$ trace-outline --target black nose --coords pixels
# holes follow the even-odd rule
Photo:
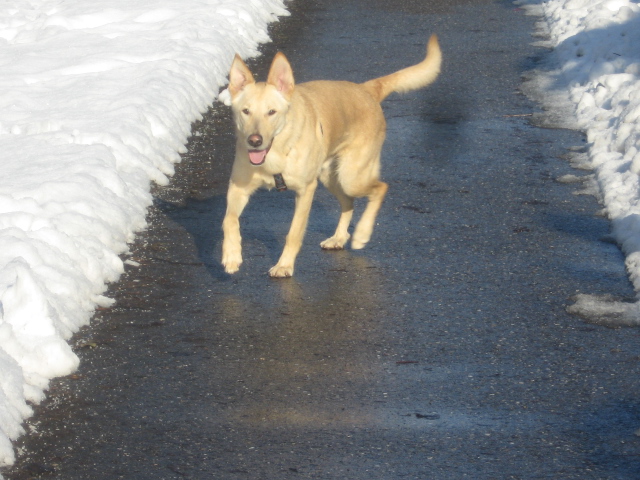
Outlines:
[[[248,142],[252,147],[256,147],[256,148],[261,146],[263,142],[263,139],[261,135],[257,134],[253,134],[248,137]]]

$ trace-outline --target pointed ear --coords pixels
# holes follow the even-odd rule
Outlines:
[[[230,69],[229,78],[229,89],[232,99],[241,92],[246,86],[255,82],[252,74],[246,65],[242,60],[238,54],[236,54]]]
[[[274,58],[268,76],[267,83],[274,86],[288,99],[290,98],[293,92],[295,84],[292,69],[287,59],[284,54],[278,52]]]

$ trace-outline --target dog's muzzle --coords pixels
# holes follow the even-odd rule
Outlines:
[[[250,161],[252,165],[258,166],[263,164],[270,149],[270,146],[264,149],[260,149],[263,143],[263,137],[258,134],[253,134],[248,137],[247,142],[250,147],[254,147],[254,149],[249,149],[248,152]]]

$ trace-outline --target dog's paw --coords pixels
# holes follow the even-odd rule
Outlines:
[[[231,274],[236,273],[239,269],[243,261],[242,256],[242,250],[237,246],[230,245],[224,244],[222,251],[222,260],[221,262],[224,267],[226,273]]]
[[[240,255],[240,257],[229,255],[224,255],[221,263],[224,267],[226,273],[231,274],[236,273],[239,269],[242,263],[242,259]]]
[[[236,263],[233,263],[229,264],[225,264],[224,266],[225,268],[225,272],[229,274],[233,274],[239,271],[240,264]]]
[[[241,264],[242,263],[236,262],[226,262],[228,263],[223,262],[223,265],[226,273],[230,274],[234,274],[238,271]]]
[[[356,231],[352,237],[351,246],[352,249],[357,250],[364,248],[369,241],[371,237],[371,233],[363,234]]]
[[[292,277],[294,269],[293,266],[282,266],[279,264],[270,269],[269,272],[270,277],[275,278],[285,278]]]
[[[321,248],[327,250],[340,250],[344,249],[344,245],[345,245],[349,238],[348,236],[346,239],[334,236],[327,239],[320,243]]]
[[[351,248],[355,250],[363,249],[368,242],[368,238],[366,241],[358,240],[355,236],[351,243]]]

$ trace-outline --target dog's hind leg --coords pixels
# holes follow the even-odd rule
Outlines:
[[[339,221],[333,236],[320,243],[321,248],[328,250],[338,250],[343,249],[350,237],[348,230],[349,225],[353,215],[354,202],[354,198],[346,194],[342,188],[333,169],[328,169],[322,173],[320,178],[326,187],[339,201],[341,208],[341,213]]]
[[[291,225],[282,254],[277,264],[269,270],[270,277],[292,277],[294,270],[294,266],[295,260],[302,245],[302,241],[305,233],[312,204],[315,191],[317,187],[317,179],[303,189],[297,192],[295,208]]]
[[[351,244],[353,249],[362,249],[370,239],[373,229],[376,217],[379,211],[388,188],[386,183],[376,180],[370,189],[368,196],[368,203],[362,216],[355,228]]]
[[[364,141],[359,142],[353,147],[340,153],[340,165],[336,172],[340,186],[346,195],[356,198],[367,197],[369,202],[356,226],[351,239],[351,248],[360,250],[370,240],[377,215],[380,209],[388,188],[387,184],[379,180],[380,170],[380,152],[384,138],[384,132],[377,134],[374,141],[370,141],[368,136]]]
[[[343,192],[340,194],[334,192],[340,203],[341,207],[341,214],[335,232],[333,236],[320,243],[321,248],[328,250],[339,250],[344,248],[350,237],[348,230],[353,214],[353,209],[354,199]]]

